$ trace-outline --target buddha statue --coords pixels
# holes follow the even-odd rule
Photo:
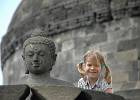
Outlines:
[[[22,84],[27,84],[32,86],[37,85],[58,85],[69,86],[73,86],[73,85],[67,82],[53,78],[50,76],[50,72],[56,61],[56,59],[57,55],[55,51],[56,49],[54,42],[48,38],[46,33],[41,31],[37,31],[39,32],[34,32],[30,35],[32,36],[26,40],[23,45],[23,53],[22,57],[25,63],[25,65],[27,70],[25,75],[22,79]]]

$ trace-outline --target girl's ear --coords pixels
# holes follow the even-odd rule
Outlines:
[[[81,63],[76,65],[77,68],[81,76],[82,77],[86,76],[85,75],[84,63],[83,62]]]

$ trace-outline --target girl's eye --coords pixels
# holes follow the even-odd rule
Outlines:
[[[89,65],[89,67],[93,65],[89,64],[87,64],[88,67]]]
[[[97,68],[100,66],[95,66]]]

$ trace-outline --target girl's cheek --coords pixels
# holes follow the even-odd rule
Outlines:
[[[87,67],[86,67],[83,69],[87,72],[89,68]]]
[[[99,68],[96,69],[99,73],[101,70],[100,66]]]

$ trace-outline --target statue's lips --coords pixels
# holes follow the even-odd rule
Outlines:
[[[34,63],[36,64],[31,65],[36,68],[40,67],[40,64],[38,63]]]
[[[38,68],[41,66],[38,65],[36,65],[32,67]]]

